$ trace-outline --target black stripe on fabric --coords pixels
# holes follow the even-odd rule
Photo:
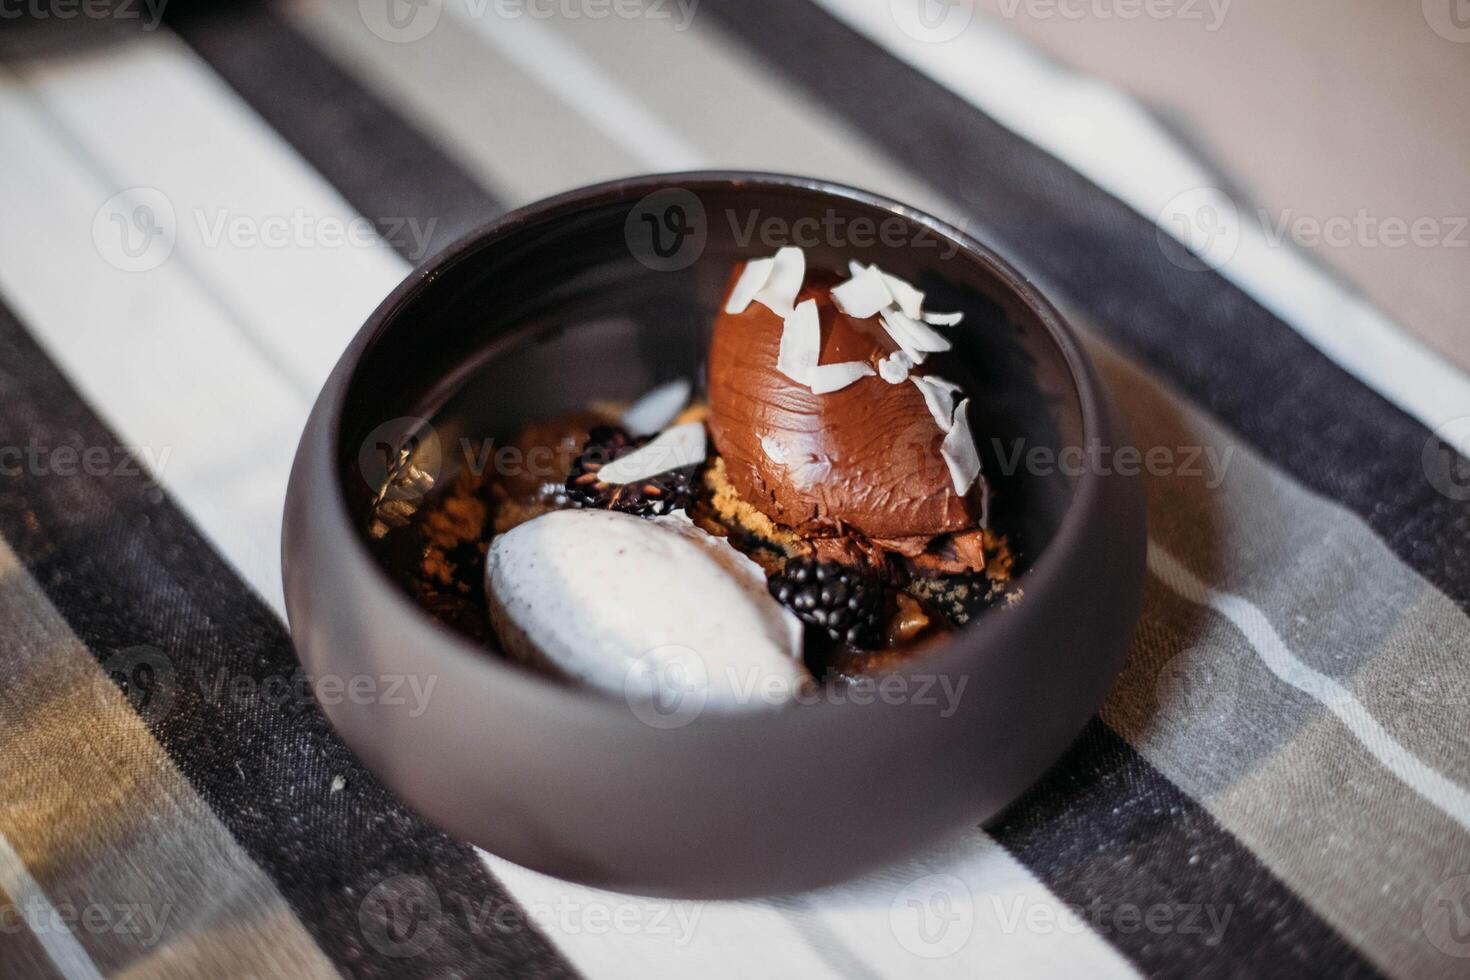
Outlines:
[[[1123,951],[1147,976],[1189,978],[1234,977],[1373,977],[1379,974],[1205,810],[1161,776],[1112,730],[1096,718],[1069,752],[989,829],[996,839],[1096,931]]]
[[[1430,434],[1420,423],[1348,374],[1248,295],[1163,241],[1155,225],[1059,161],[812,4],[787,0],[710,0],[700,6],[777,71],[811,92],[901,164],[965,208],[1006,256],[1074,301],[1110,339],[1202,405],[1298,482],[1356,512],[1400,558],[1468,612],[1470,601],[1470,504],[1439,493],[1425,476],[1423,456]]]
[[[0,473],[0,532],[72,628],[121,686],[164,749],[254,862],[268,874],[313,938],[344,975],[372,980],[453,976],[568,977],[576,974],[468,847],[431,828],[381,787],[341,743],[300,683],[300,670],[284,627],[88,408],[8,309],[0,305],[0,446],[12,448]]]
[[[1413,441],[1417,485],[1400,471],[1400,485],[1428,487],[1416,458],[1427,434],[1421,426],[1343,373],[1253,301],[1213,273],[1187,271],[1171,264],[1156,241],[1154,228],[1063,164],[1020,138],[809,3],[772,0],[710,0],[702,7],[778,71],[814,94],[917,174],[981,217],[1006,254],[1076,297],[1113,337],[1257,442],[1280,467],[1305,466],[1318,483],[1354,486],[1360,455],[1341,446],[1343,420],[1360,420],[1356,432],[1390,432]],[[1097,719],[1065,758],[992,828],[996,838],[1146,973],[1159,976],[1375,976],[1376,970],[1234,836],[1103,723]],[[1232,916],[1216,943],[1209,932],[1159,931],[1118,921],[1124,906],[1181,920],[1193,908]],[[1316,386],[1316,397],[1334,401],[1343,417],[1325,413],[1292,385]],[[1286,396],[1288,425],[1272,418],[1271,401]],[[1456,580],[1449,555],[1434,566],[1441,580]],[[1444,498],[1427,502],[1449,521]],[[1311,435],[1330,430],[1330,446]]]
[[[385,241],[415,265],[475,227],[504,212],[504,206],[416,127],[334,62],[263,3],[244,0],[233,4],[167,7],[167,23],[246,101],[363,215],[372,221]]]

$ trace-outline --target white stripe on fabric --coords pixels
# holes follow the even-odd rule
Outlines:
[[[0,890],[6,894],[51,962],[66,980],[101,980],[101,974],[4,834],[0,832]]]
[[[988,834],[973,828],[913,858],[858,879],[805,895],[793,916],[817,921],[847,946],[850,953],[884,976],[939,980],[951,977],[1051,977],[1084,976],[1101,980],[1138,976],[1133,966],[1086,924],[1084,911],[1060,903],[1047,887]]]
[[[402,278],[402,262],[324,178],[301,163],[300,157],[187,48],[169,34],[155,34],[146,43],[120,47],[111,55],[42,63],[17,70],[62,127],[123,186],[157,190],[173,209],[178,238],[169,261],[182,257],[234,315],[249,326],[310,400],[374,304]],[[356,282],[360,287],[346,294],[328,284]],[[140,93],[148,93],[149,105],[136,105]]]
[[[1219,272],[1289,325],[1333,361],[1431,429],[1470,414],[1470,377],[1402,331],[1390,318],[1308,261],[1298,250],[1275,245],[1256,222],[1228,218],[1234,207],[1213,186],[1216,180],[1133,101],[1111,87],[1061,67],[981,15],[974,15],[956,37],[937,24],[929,40],[922,25],[906,33],[893,13],[901,5],[858,0],[814,0],[824,8],[919,71],[935,79],[1019,135],[1042,147],[1181,241],[1181,230],[1163,219],[1185,194],[1190,213],[1210,205],[1240,237],[1232,253],[1216,252]]]
[[[1213,589],[1197,577],[1163,547],[1151,540],[1148,547],[1148,568],[1165,585],[1187,601],[1216,610],[1237,628],[1274,676],[1326,707],[1372,756],[1402,782],[1466,829],[1470,831],[1470,792],[1423,762],[1383,727],[1355,695],[1337,681],[1306,665],[1294,655],[1260,608],[1242,596]]]
[[[445,9],[458,22],[476,32],[495,52],[582,114],[586,121],[631,155],[655,159],[653,169],[665,172],[698,168],[700,156],[673,127],[668,126],[624,90],[618,79],[605,73],[535,16],[499,16],[492,12],[496,7],[478,9],[470,7],[471,0],[445,0]]]
[[[108,263],[94,241],[93,226],[105,201],[129,185],[109,175],[58,131],[58,125],[26,86],[0,69],[0,132],[26,150],[7,159],[8,177],[0,185],[0,290],[37,339],[124,443],[170,491],[225,555],[277,610],[282,610],[278,533],[279,513],[297,435],[310,403],[257,346],[240,335],[237,321],[220,308],[216,295],[193,277],[187,263],[168,261],[146,271],[127,271]],[[168,92],[131,90],[132,113],[169,112]],[[158,57],[159,48],[140,46],[104,59]]]

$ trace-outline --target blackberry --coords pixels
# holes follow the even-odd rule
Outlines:
[[[609,509],[637,515],[662,515],[679,508],[686,507],[692,502],[692,479],[698,468],[698,464],[658,474],[648,479],[626,484],[610,484],[599,481],[596,474],[605,465],[633,451],[648,442],[651,437],[633,438],[623,427],[604,425],[592,428],[579,456],[573,462],[565,486],[570,499],[579,507]]]
[[[875,649],[881,646],[891,598],[888,589],[882,581],[839,563],[808,558],[795,558],[788,561],[783,569],[770,578],[768,586],[772,595],[805,622],[822,629],[832,640],[862,649]]]

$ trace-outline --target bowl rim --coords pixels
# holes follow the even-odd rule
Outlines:
[[[573,685],[508,662],[454,630],[433,620],[390,576],[372,554],[348,510],[340,443],[347,396],[364,358],[425,288],[484,246],[521,228],[556,218],[590,204],[637,198],[662,190],[800,190],[880,210],[911,221],[977,259],[1035,316],[1061,354],[1078,404],[1084,446],[1108,432],[1109,402],[1072,326],[1028,278],[991,248],[955,225],[889,197],[833,181],[772,172],[735,170],[694,170],[640,175],[595,183],[535,201],[480,224],[419,264],[379,303],[344,350],[318,396],[310,417],[320,423],[326,446],[309,447],[314,427],[308,423],[295,466],[311,465],[307,452],[320,455],[315,464],[327,466],[332,511],[316,517],[330,522],[332,537],[348,539],[347,553],[370,572],[355,579],[373,589],[369,604],[394,610],[435,652],[469,659],[525,697],[564,710],[613,713],[633,721],[623,702],[602,692]],[[1068,572],[1069,557],[1085,542],[1084,529],[1100,507],[1102,474],[1086,466],[1076,480],[1071,501],[1052,537],[1024,575],[1028,598],[1005,617],[987,616],[885,672],[956,672],[994,646],[996,635],[1017,629],[1016,619],[1031,619]],[[760,725],[770,714],[766,711],[702,713],[688,726],[692,729]],[[798,706],[804,715],[841,706],[824,697]]]

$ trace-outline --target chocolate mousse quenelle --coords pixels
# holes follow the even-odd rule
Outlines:
[[[794,700],[821,681],[850,678],[879,669],[965,622],[972,611],[1007,593],[1012,562],[1005,538],[988,526],[990,488],[981,472],[966,390],[943,371],[961,313],[927,311],[920,290],[872,265],[851,263],[846,271],[808,269],[801,249],[787,248],[736,266],[717,316],[707,363],[707,400],[698,399],[688,378],[663,384],[630,406],[598,404],[562,418],[535,420],[515,442],[521,449],[570,447],[552,481],[496,476],[443,505],[466,540],[447,540],[431,514],[424,570],[445,582],[459,581],[440,559],[447,554],[483,553],[483,608],[502,651],[574,682],[624,695],[639,677],[654,691],[668,683],[700,685],[711,707],[746,708],[754,690],[762,702]]]
[[[722,459],[724,476],[743,500],[807,544],[815,556],[884,574],[912,570],[958,573],[982,571],[986,564],[984,533],[988,494],[968,420],[969,402],[959,386],[932,370],[930,359],[952,347],[941,328],[959,323],[962,314],[924,312],[922,292],[872,266],[852,264],[847,282],[827,274],[805,274],[802,251],[790,247],[771,259],[751,261],[738,270],[714,332],[709,359],[709,428]],[[908,559],[889,568],[890,557]]]

